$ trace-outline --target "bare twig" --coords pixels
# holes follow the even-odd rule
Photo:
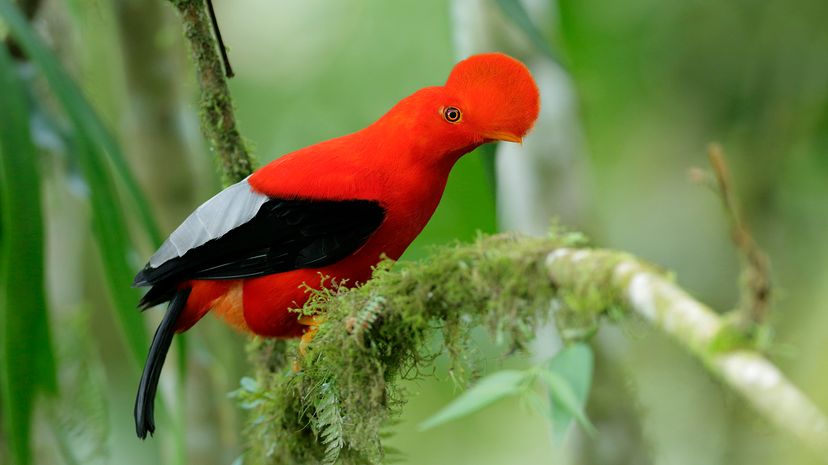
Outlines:
[[[772,285],[770,275],[770,262],[767,256],[755,241],[748,226],[740,214],[738,202],[734,193],[731,175],[722,148],[717,144],[711,144],[708,149],[708,157],[713,171],[712,176],[700,169],[692,169],[690,175],[693,180],[710,186],[720,199],[730,226],[731,238],[739,254],[742,265],[742,287],[741,300],[736,310],[737,322],[743,329],[750,329],[754,326],[761,325],[766,321],[772,299]]]
[[[205,0],[170,0],[180,13],[184,24],[185,35],[190,44],[197,71],[197,77],[201,91],[202,128],[219,156],[223,175],[226,183],[237,182],[250,174],[253,170],[254,163],[246,148],[237,126],[233,106],[226,79],[222,71],[222,61],[218,53],[219,48],[212,33],[210,20],[205,12]]]

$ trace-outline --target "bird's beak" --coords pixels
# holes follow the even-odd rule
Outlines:
[[[523,139],[522,137],[506,131],[495,131],[485,134],[485,137],[490,140],[503,141],[512,142],[522,144]]]

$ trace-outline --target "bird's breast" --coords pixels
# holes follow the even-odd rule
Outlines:
[[[431,218],[439,203],[445,188],[447,176],[424,175],[413,173],[408,176],[402,176],[391,186],[382,203],[386,211],[386,218],[380,227],[366,244],[367,251],[372,253],[378,251],[385,254],[393,259],[397,259],[421,232]]]

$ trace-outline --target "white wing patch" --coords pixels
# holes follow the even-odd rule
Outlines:
[[[175,230],[150,259],[149,264],[151,268],[157,268],[168,260],[183,256],[186,252],[207,242],[221,237],[237,227],[249,222],[256,215],[263,204],[269,200],[268,196],[255,192],[245,179],[223,190],[200,206]]]

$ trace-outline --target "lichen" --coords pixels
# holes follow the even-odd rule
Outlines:
[[[353,289],[333,284],[323,290],[311,290],[311,299],[299,313],[323,313],[326,317],[304,357],[299,357],[296,342],[257,340],[251,344],[250,353],[256,368],[255,381],[247,381],[235,394],[249,411],[247,464],[382,463],[384,456],[380,433],[405,402],[397,380],[424,377],[432,360],[441,353],[449,354],[456,380],[467,380],[477,357],[469,339],[471,328],[483,326],[508,352],[523,350],[539,326],[547,322],[553,313],[560,328],[573,334],[594,326],[598,316],[618,305],[601,285],[589,285],[590,276],[583,276],[583,286],[568,286],[563,292],[550,280],[545,257],[557,248],[583,246],[583,236],[555,230],[549,237],[532,238],[511,234],[482,237],[472,244],[439,247],[427,260],[393,264],[386,261],[375,268],[372,281]],[[613,261],[608,257],[605,283],[609,283]],[[298,360],[300,371],[291,370],[291,360]],[[556,312],[549,312],[551,302],[558,302]]]

